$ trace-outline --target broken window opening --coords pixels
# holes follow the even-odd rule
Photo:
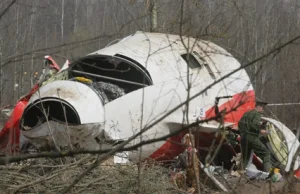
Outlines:
[[[201,62],[202,66],[203,66],[205,67],[212,78],[213,79],[215,80],[216,78],[212,70],[206,60],[201,56],[200,55],[200,54],[194,51],[193,52],[193,53],[196,57],[197,55],[197,57]]]
[[[138,67],[141,68],[142,71],[146,73],[148,77],[147,78],[150,82],[151,80],[151,84],[152,84],[152,80],[150,75],[146,68],[141,65],[136,61],[126,56],[119,54],[115,54],[117,55],[113,55],[124,59],[125,59],[133,63]]]
[[[199,68],[203,67],[202,66],[193,55],[192,52],[191,54],[190,52],[188,57],[188,53],[186,54],[182,54],[181,56],[191,69]]]
[[[77,61],[70,65],[69,75],[69,79],[80,76],[87,78],[93,81],[92,86],[98,93],[103,99],[105,103],[120,97],[126,94],[152,84],[152,80],[149,73],[143,66],[139,64],[135,61],[129,58],[122,55],[113,56],[99,55],[91,55],[83,58]]]

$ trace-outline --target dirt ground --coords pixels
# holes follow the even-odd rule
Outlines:
[[[270,185],[270,182],[264,181],[251,181],[243,179],[244,180],[237,180],[238,178],[234,179],[236,180],[230,180],[231,188],[229,192],[227,193],[246,194],[296,194],[300,194],[300,181],[298,182],[293,183],[292,185],[288,187],[289,191],[287,192],[283,192],[283,188],[286,183],[285,181],[273,183],[273,181]],[[216,192],[213,194],[224,194],[227,192]],[[227,187],[228,189],[228,184]]]

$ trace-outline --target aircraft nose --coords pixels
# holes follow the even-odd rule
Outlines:
[[[86,84],[74,81],[54,81],[42,87],[32,96],[25,109],[20,121],[20,130],[25,137],[32,140],[34,139],[38,147],[47,147],[59,146],[59,147],[68,145],[69,141],[76,145],[81,144],[96,149],[98,146],[90,144],[96,143],[95,138],[100,134],[104,127],[105,113],[101,97],[90,87]],[[83,140],[86,143],[82,143]],[[51,140],[49,144],[49,139]]]

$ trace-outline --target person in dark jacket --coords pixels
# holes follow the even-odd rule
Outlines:
[[[238,124],[239,130],[240,130],[241,140],[241,148],[243,160],[243,167],[244,169],[247,165],[250,158],[251,150],[253,150],[255,154],[263,160],[264,172],[269,172],[270,171],[272,167],[270,158],[271,156],[269,151],[259,138],[260,135],[267,135],[268,131],[263,128],[261,121],[261,116],[264,110],[264,106],[268,104],[268,103],[260,101],[256,101],[255,109],[247,112],[243,115]]]

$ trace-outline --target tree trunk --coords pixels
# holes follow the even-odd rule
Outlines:
[[[33,5],[35,5],[35,1],[33,1],[32,12],[30,19],[30,24],[29,26],[32,37],[31,42],[32,40],[32,50],[36,49],[35,48],[35,39],[36,41],[35,35],[36,35],[35,31],[35,27],[34,23],[35,21],[36,7]],[[32,88],[34,84],[34,75],[35,77],[34,68],[34,55],[36,54],[32,53],[31,55],[31,59],[30,74],[29,73],[30,77],[30,88]]]
[[[17,73],[18,75],[17,71],[17,67],[18,65],[16,61],[14,64],[13,81],[13,96],[12,100],[14,100],[10,103],[14,104],[16,102],[18,94],[19,94],[18,89],[19,91],[17,76],[18,78]],[[18,53],[18,46],[19,30],[19,7],[20,6],[16,5],[16,33],[15,38],[16,36],[15,47],[15,53]]]
[[[64,0],[62,0],[61,7],[61,14],[62,12],[61,17],[61,43],[63,43],[64,37]]]
[[[149,0],[150,2],[150,11],[151,15],[150,13],[151,19],[151,27],[150,31],[153,32],[157,32],[158,28],[157,30],[158,23],[157,25],[157,0]]]

